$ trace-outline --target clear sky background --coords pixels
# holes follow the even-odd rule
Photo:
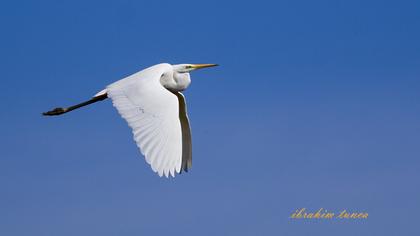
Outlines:
[[[101,235],[419,235],[418,218],[420,210],[420,18],[418,1],[217,1],[73,1],[1,1],[0,6],[1,135],[0,170],[0,234],[9,236],[22,235],[44,236]],[[150,169],[137,149],[127,125],[108,100],[60,117],[42,117],[40,113],[56,106],[66,106],[86,100],[110,83],[151,65],[161,63],[219,63],[220,67],[192,73],[192,84],[186,93],[193,134],[193,170],[174,179],[160,178]],[[321,207],[331,212],[344,210],[370,213],[368,220],[295,220],[288,218],[296,209],[304,207],[314,212]]]

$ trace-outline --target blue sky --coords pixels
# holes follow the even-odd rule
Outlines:
[[[2,235],[201,235],[351,235],[414,235],[420,233],[417,225],[420,208],[420,144],[420,18],[418,1],[207,1],[74,1],[3,1],[0,5],[0,44],[1,94],[0,231]],[[108,84],[146,67],[160,62],[179,63],[219,63],[220,67],[192,73],[192,84],[186,93],[193,134],[193,170],[174,179],[159,178],[146,164],[132,140],[131,132],[108,100],[60,117],[42,117],[40,113],[54,107],[84,101]],[[315,211],[321,207],[333,212],[344,210],[369,212],[368,220],[291,220],[289,214],[302,207]]]

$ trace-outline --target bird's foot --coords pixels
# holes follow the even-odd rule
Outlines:
[[[49,116],[60,115],[65,113],[69,110],[65,108],[63,108],[59,107],[61,108],[56,108],[53,110],[47,112],[41,113],[45,116]]]

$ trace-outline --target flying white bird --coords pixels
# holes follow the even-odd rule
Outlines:
[[[197,69],[216,66],[216,64],[185,64],[171,65],[166,63],[162,63],[145,69],[132,75],[111,84],[97,94],[91,99],[85,102],[66,108],[57,108],[42,114],[48,116],[60,115],[76,109],[105,99],[109,97],[121,116],[125,119],[132,130],[135,142],[151,167],[160,176],[164,175],[167,177],[170,175],[175,176],[175,173],[187,172],[192,167],[192,149],[191,134],[187,111],[185,98],[181,92],[187,88],[191,82],[190,76],[189,72]]]

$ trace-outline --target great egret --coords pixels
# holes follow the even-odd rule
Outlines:
[[[171,65],[166,63],[162,63],[143,70],[109,85],[103,90],[99,92],[91,99],[85,102],[66,108],[59,108],[43,113],[43,115],[50,116],[60,115],[76,109],[105,99],[109,97],[120,114],[127,122],[132,129],[134,139],[141,152],[145,157],[146,161],[159,176],[165,175],[167,177],[170,175],[175,176],[175,173],[187,172],[192,167],[192,151],[191,134],[187,112],[185,99],[181,91],[185,90],[191,82],[189,72],[197,69],[218,66],[215,64],[185,64]]]

